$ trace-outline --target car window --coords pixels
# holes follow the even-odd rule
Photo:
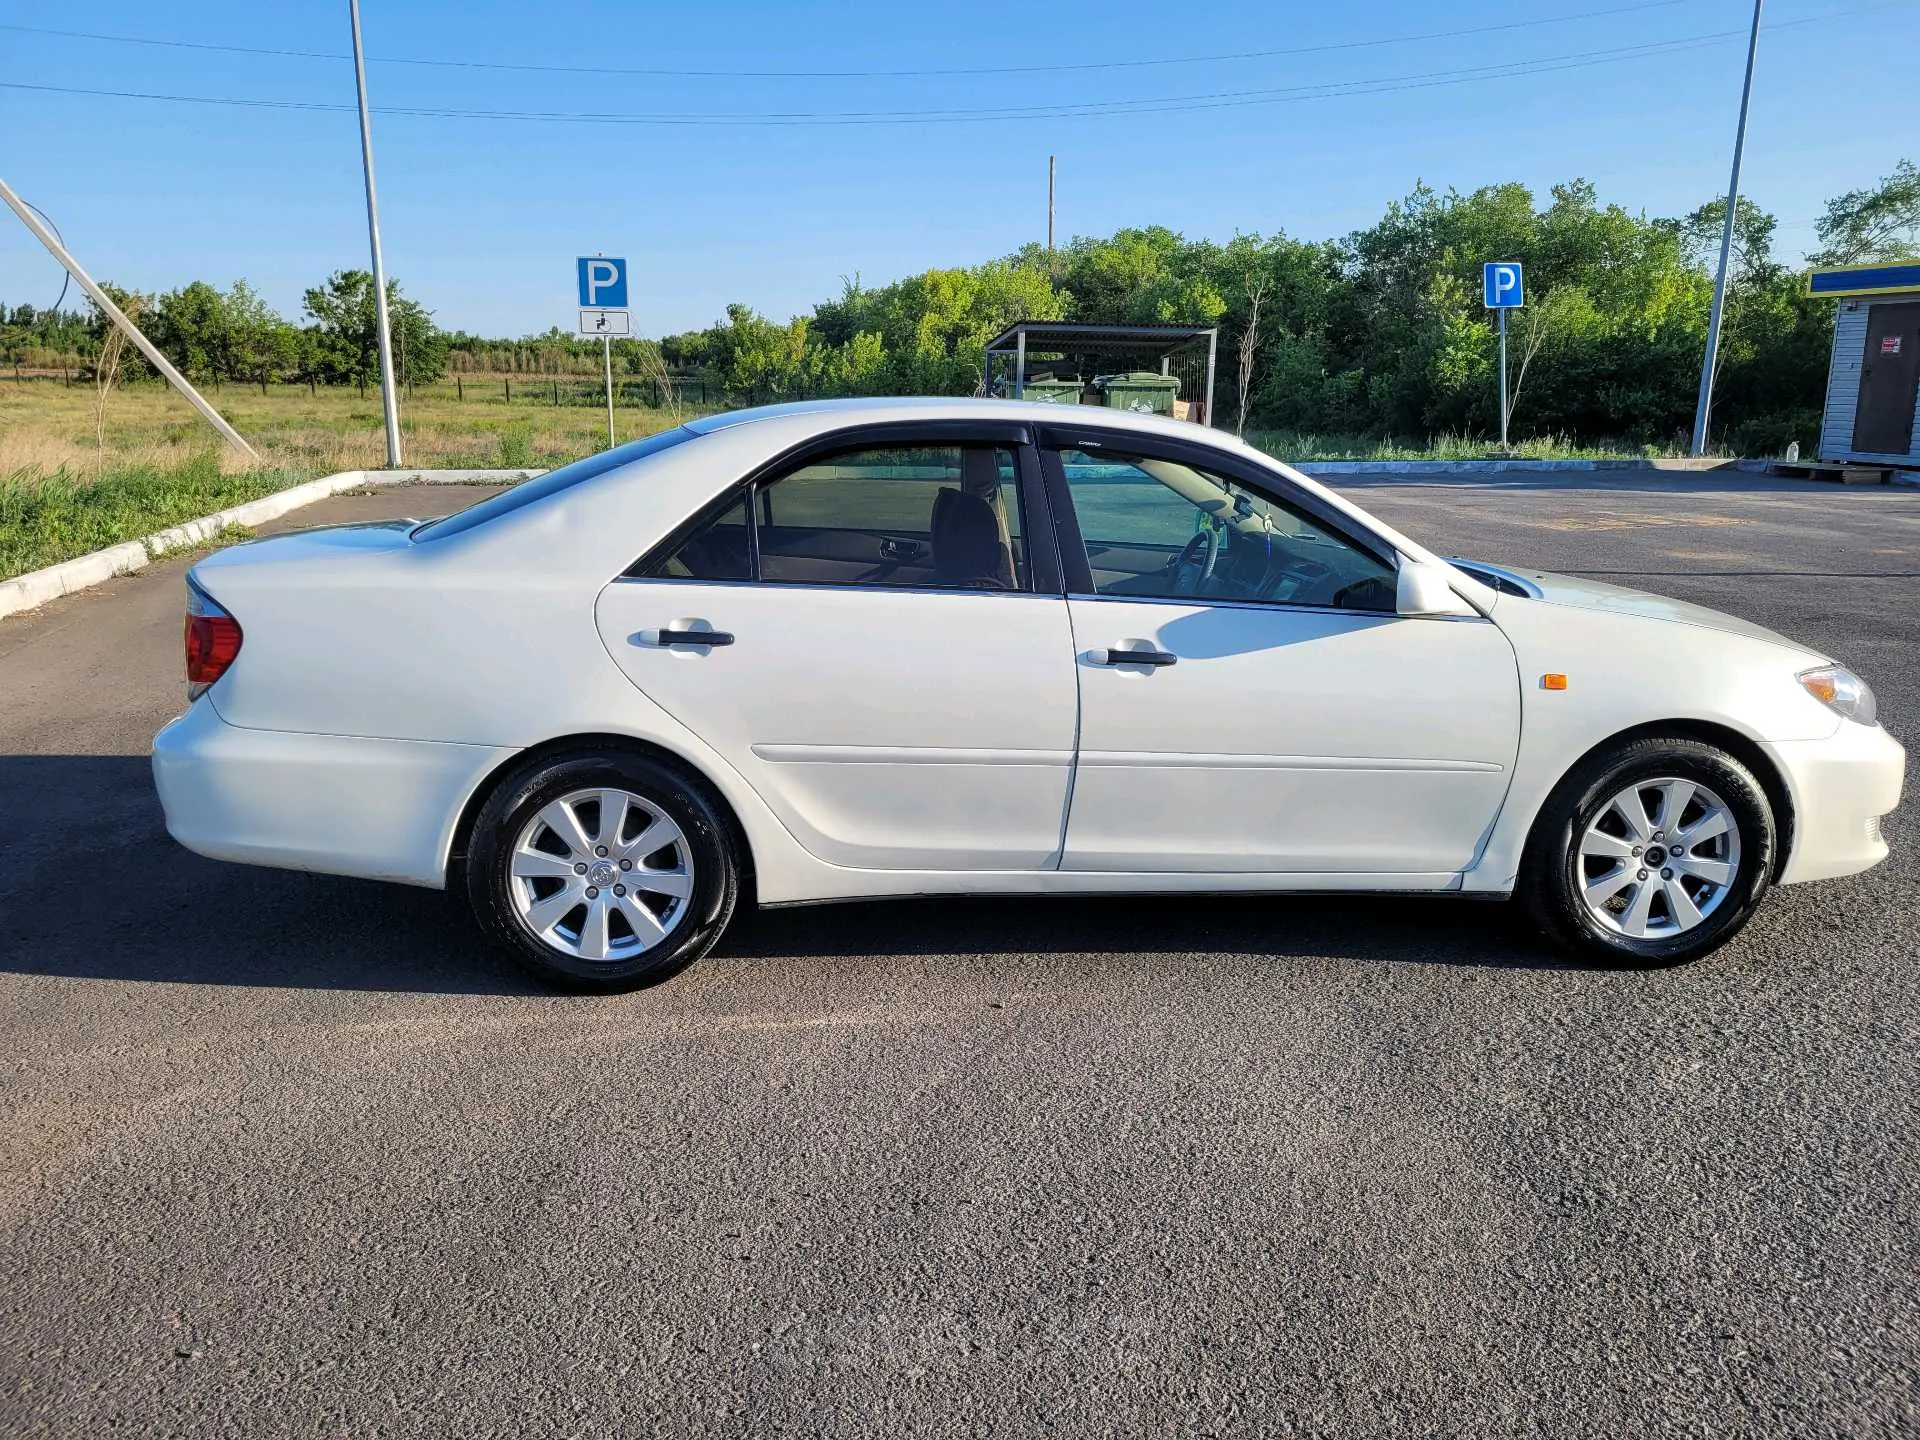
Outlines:
[[[1068,450],[1059,452],[1097,594],[1121,597],[1233,600],[1392,612],[1395,607],[1395,571],[1390,565],[1292,507],[1233,480],[1175,461],[1123,458]]]
[[[754,514],[761,581],[782,583],[1016,590],[1028,585],[1014,451],[987,446],[890,446],[859,449],[811,461],[781,477],[756,487]]]
[[[752,578],[751,548],[747,497],[743,494],[711,521],[700,527],[674,549],[647,569],[646,574],[661,578],[745,581]]]

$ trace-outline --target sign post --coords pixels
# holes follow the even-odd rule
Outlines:
[[[1509,445],[1509,393],[1507,375],[1507,311],[1524,305],[1523,269],[1519,262],[1486,262],[1483,267],[1483,301],[1486,307],[1497,311],[1500,349],[1500,415],[1501,446],[1504,451]]]
[[[616,443],[611,352],[611,341],[614,336],[625,336],[631,334],[631,317],[628,308],[628,267],[625,258],[578,257],[576,263],[579,303],[579,334],[598,336],[602,339],[608,426],[609,449]]]

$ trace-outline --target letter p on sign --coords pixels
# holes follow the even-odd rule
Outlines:
[[[628,307],[627,263],[625,259],[601,257],[581,257],[576,260],[580,307],[623,309]]]
[[[1520,308],[1524,303],[1523,275],[1521,263],[1515,262],[1489,262],[1483,265],[1483,300],[1486,307],[1491,309]]]

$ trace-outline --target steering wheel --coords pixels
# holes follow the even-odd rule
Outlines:
[[[1220,536],[1217,530],[1210,526],[1192,536],[1172,563],[1174,589],[1180,593],[1197,594],[1205,583],[1213,577],[1220,551]],[[1189,582],[1188,573],[1195,566],[1197,570]]]

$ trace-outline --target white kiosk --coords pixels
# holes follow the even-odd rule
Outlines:
[[[1920,469],[1920,260],[1815,269],[1809,275],[1809,293],[1839,301],[1819,448],[1819,459],[1840,464]]]

